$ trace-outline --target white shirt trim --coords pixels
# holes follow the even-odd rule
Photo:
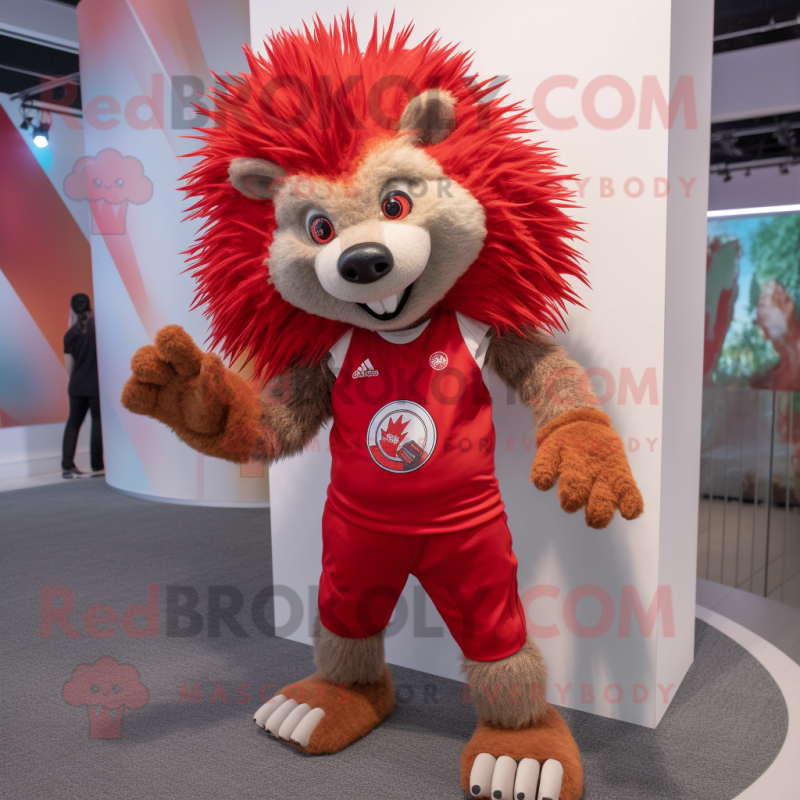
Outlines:
[[[491,326],[488,324],[478,322],[457,312],[456,313],[457,320],[466,345],[478,365],[479,369],[483,369],[486,353],[488,349],[490,341],[488,334]]]
[[[466,346],[478,365],[479,369],[483,369],[486,354],[490,340],[488,333],[491,326],[474,320],[456,312],[457,321]],[[354,329],[349,329],[336,343],[330,350],[328,356],[328,367],[337,378],[345,361]],[[417,339],[432,320],[429,319],[414,328],[397,331],[377,331],[381,338],[393,344],[407,344]]]
[[[430,323],[430,318],[417,326],[410,329],[395,331],[378,331],[379,336],[393,344],[406,344],[416,340]]]
[[[337,379],[343,365],[349,347],[353,332],[352,328],[342,336],[330,350],[328,356],[328,367]]]

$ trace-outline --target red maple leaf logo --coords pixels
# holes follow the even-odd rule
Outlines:
[[[394,458],[397,450],[408,434],[404,432],[411,420],[403,422],[402,413],[395,422],[390,416],[386,430],[381,429],[381,448],[387,456]]]

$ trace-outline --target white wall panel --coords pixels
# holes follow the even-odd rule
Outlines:
[[[581,176],[578,218],[587,223],[583,251],[593,289],[582,292],[586,307],[569,313],[570,333],[560,338],[571,354],[592,372],[598,393],[624,441],[646,504],[645,514],[633,523],[616,519],[604,532],[587,529],[581,513],[569,517],[561,511],[555,491],[540,494],[527,480],[534,449],[530,414],[494,379],[492,385],[497,433],[497,468],[520,564],[520,592],[550,666],[549,698],[556,703],[650,726],[659,721],[692,659],[694,626],[695,552],[701,375],[702,307],[705,276],[705,229],[713,3],[709,2],[616,0],[601,4],[580,0],[572,3],[508,2],[468,14],[456,2],[410,2],[397,11],[399,24],[416,21],[415,41],[438,27],[444,40],[474,51],[478,74],[511,76],[510,95],[530,106],[534,97],[547,108],[537,114],[541,135],[559,150],[561,163]],[[316,612],[309,600],[320,573],[320,523],[329,469],[325,434],[319,448],[271,468],[274,578],[305,604],[304,624],[281,628],[289,637],[308,642],[308,620]],[[390,662],[458,678],[457,649],[449,634],[426,636],[413,609],[421,601],[410,584],[398,614],[409,613],[386,642]],[[254,47],[272,28],[295,27],[318,11],[326,22],[343,9],[339,3],[301,1],[285,7],[254,0],[251,4],[251,30]],[[392,4],[350,3],[365,42],[376,10],[387,23]],[[671,127],[653,108],[653,97],[671,95],[684,98]],[[649,628],[646,612],[658,596],[662,602],[657,623]],[[546,93],[547,79],[558,74],[572,79]],[[287,603],[278,602],[279,626],[287,621]],[[427,625],[442,626],[429,603]],[[605,85],[590,103],[593,79]]]

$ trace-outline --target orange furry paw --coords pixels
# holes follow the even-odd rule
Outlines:
[[[611,521],[617,508],[625,519],[634,519],[643,512],[644,503],[629,466],[622,440],[613,428],[607,413],[593,409],[572,409],[561,414],[541,429],[537,436],[537,451],[531,471],[531,481],[541,490],[548,490],[559,482],[558,493],[562,508],[570,514],[585,506],[586,523],[593,528],[605,528]]]
[[[123,387],[121,398],[121,402],[124,408],[133,413],[143,415],[152,416],[155,410],[158,396],[158,387],[156,386],[141,382],[132,376],[127,381]]]
[[[155,348],[163,360],[169,363],[176,373],[182,376],[192,376],[198,374],[205,354],[197,346],[192,339],[181,326],[173,324],[161,328],[157,333],[155,339]]]
[[[535,725],[516,730],[499,728],[480,722],[473,736],[464,749],[461,761],[461,785],[472,797],[534,800],[538,797],[554,800],[579,800],[583,792],[583,769],[577,744],[563,719],[553,706],[548,706],[545,716]]]
[[[202,453],[240,463],[252,458],[272,457],[280,453],[281,446],[274,431],[261,421],[261,403],[259,395],[244,379],[227,369],[217,355],[202,352],[180,326],[170,325],[158,331],[154,344],[138,349],[131,361],[132,374],[123,388],[122,405],[133,413],[150,416],[170,426],[184,442]]]
[[[317,674],[279,690],[276,695],[256,712],[253,720],[261,728],[307,754],[326,754],[338,752],[369,733],[394,709],[394,693],[388,667],[384,666],[383,672],[379,680],[371,684],[336,685]]]

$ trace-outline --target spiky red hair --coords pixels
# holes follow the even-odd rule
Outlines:
[[[578,302],[566,278],[586,280],[571,242],[580,227],[564,213],[572,194],[565,186],[552,151],[530,141],[523,108],[490,98],[491,81],[477,82],[470,73],[471,56],[439,41],[433,33],[415,47],[407,47],[412,25],[392,37],[393,25],[380,35],[376,23],[363,53],[350,14],[327,29],[317,17],[311,30],[278,32],[266,41],[266,58],[244,48],[251,74],[228,77],[213,94],[216,108],[205,112],[218,126],[201,131],[200,163],[186,175],[186,194],[193,199],[189,218],[205,218],[197,242],[188,254],[198,284],[195,306],[204,305],[211,320],[211,343],[233,359],[247,353],[253,360],[256,374],[268,380],[294,364],[318,362],[349,326],[305,312],[285,302],[270,282],[266,262],[276,222],[272,203],[248,200],[228,182],[228,168],[233,157],[263,157],[290,172],[335,179],[352,173],[371,145],[395,135],[390,121],[398,121],[411,95],[434,88],[450,91],[457,98],[455,131],[442,142],[425,148],[449,176],[468,190],[484,207],[488,232],[481,254],[438,305],[491,325],[500,333],[534,327],[562,329],[566,302]],[[369,97],[382,80],[384,89],[379,106]],[[398,74],[406,80],[404,89],[392,84]]]

